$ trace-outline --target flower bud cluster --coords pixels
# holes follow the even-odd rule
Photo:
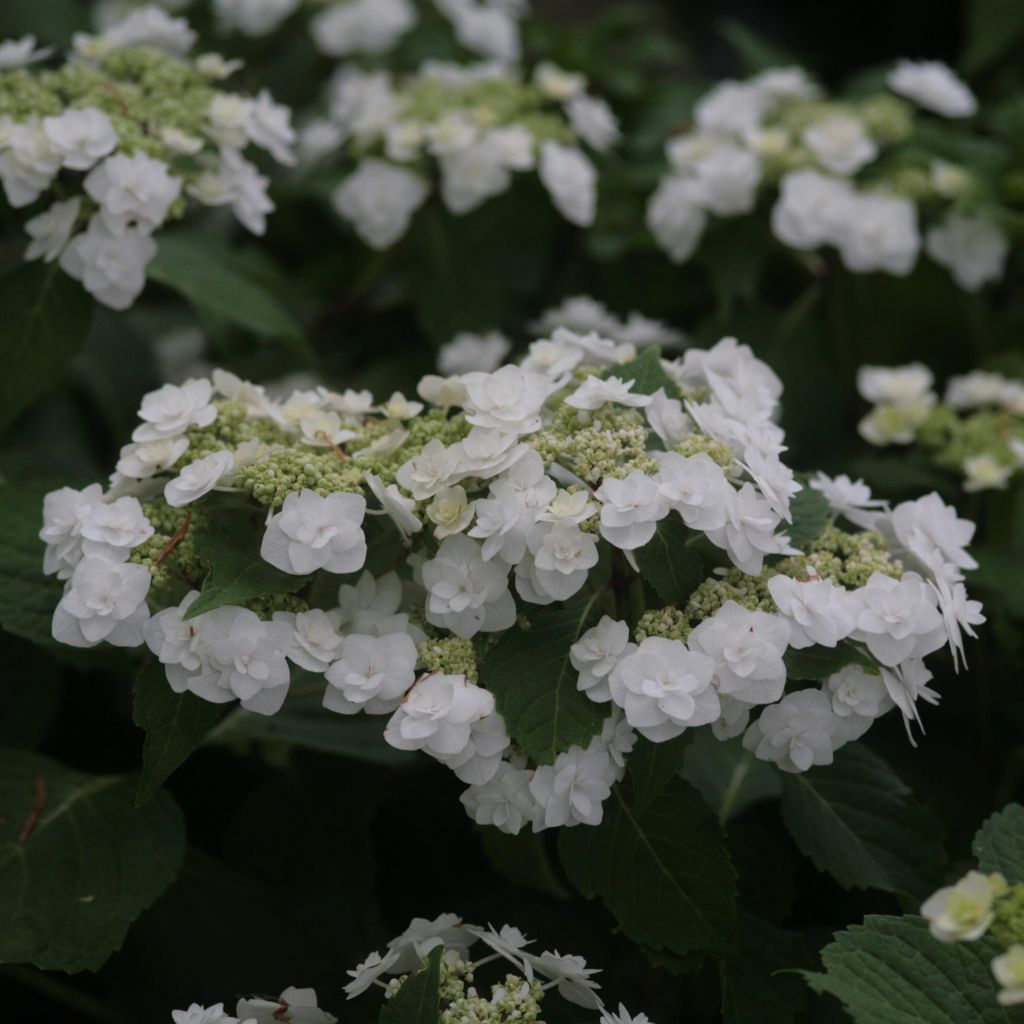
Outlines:
[[[144,288],[146,268],[158,253],[154,234],[168,221],[184,217],[189,197],[206,206],[229,206],[244,228],[261,235],[273,204],[267,193],[268,180],[242,153],[252,144],[286,166],[294,163],[289,109],[274,102],[266,89],[253,98],[227,91],[219,84],[238,67],[214,53],[188,57],[196,36],[183,19],[173,18],[157,6],[139,9],[97,36],[76,35],[73,54],[56,69],[32,63],[37,57],[27,52],[23,66],[0,70],[0,182],[9,205],[20,210],[46,202],[24,225],[31,240],[25,258],[57,262],[102,304],[118,310],[130,307]]]
[[[953,120],[972,117],[978,106],[974,96],[944,63],[902,60],[885,77],[889,92],[850,100],[825,98],[822,89],[800,68],[771,69],[744,81],[723,80],[696,103],[691,131],[671,137],[665,146],[670,169],[648,201],[647,224],[656,240],[674,262],[685,262],[697,250],[711,217],[733,217],[753,213],[766,186],[777,191],[770,218],[772,233],[780,242],[802,253],[828,246],[835,247],[844,266],[855,273],[879,271],[903,277],[913,270],[921,249],[950,272],[958,286],[972,292],[1001,277],[1010,243],[989,212],[991,185],[966,168],[947,162],[938,151],[932,153],[914,130],[914,107]],[[923,231],[918,217],[934,217],[936,209],[941,215]]]
[[[858,373],[858,388],[862,397],[874,406],[859,424],[860,435],[875,446],[919,444],[932,452],[936,464],[962,474],[965,492],[1007,488],[1009,482],[1024,466],[1024,381],[981,369],[949,378],[942,401],[933,389],[934,375],[921,363],[894,367],[863,366]]]

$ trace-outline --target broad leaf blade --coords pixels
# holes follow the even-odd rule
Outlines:
[[[661,521],[651,541],[634,553],[642,578],[652,586],[662,602],[667,605],[684,603],[690,595],[705,579],[701,556],[687,543],[694,535],[677,515],[672,514]]]
[[[680,398],[679,389],[662,367],[660,349],[656,346],[648,346],[634,359],[625,363],[612,365],[602,376],[606,378],[614,376],[624,381],[634,381],[632,391],[637,394],[652,394],[663,388],[669,397]]]
[[[426,965],[419,971],[409,976],[397,993],[383,1005],[378,1017],[378,1024],[437,1024],[440,1016],[440,967],[444,947],[436,946],[428,953]]]
[[[1024,882],[1024,807],[1014,802],[987,819],[975,836],[972,849],[982,872],[1001,872],[1011,884]]]
[[[790,500],[790,511],[792,522],[780,524],[779,531],[787,534],[792,545],[801,548],[818,535],[825,527],[831,517],[831,509],[826,499],[820,492],[806,485]]]
[[[667,742],[653,743],[639,736],[629,757],[628,769],[632,790],[634,807],[640,812],[661,794],[672,779],[680,775],[686,753],[694,734],[689,730]]]
[[[784,657],[788,679],[800,681],[824,681],[848,665],[859,665],[865,668],[877,670],[877,665],[863,652],[850,642],[843,640],[834,649],[816,645],[802,649],[787,648]]]
[[[740,737],[720,742],[709,730],[699,730],[692,745],[686,754],[681,776],[698,790],[723,823],[743,812],[746,808],[761,800],[778,798],[781,794],[782,787],[778,771],[769,763],[759,760],[750,752],[744,749]]]

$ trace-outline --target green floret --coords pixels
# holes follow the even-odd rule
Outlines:
[[[214,402],[217,409],[217,418],[207,427],[189,429],[185,435],[189,442],[189,446],[175,465],[176,470],[214,452],[226,449],[232,449],[245,442],[256,439],[268,445],[291,444],[293,438],[270,418],[250,416],[244,404],[226,400]]]
[[[715,441],[703,433],[694,432],[675,445],[673,450],[683,456],[690,456],[702,453],[706,454],[715,462],[727,471],[734,466],[734,456],[733,449],[727,444]]]
[[[777,571],[793,577],[804,577],[809,565],[822,577],[848,588],[857,588],[866,584],[872,573],[877,572],[899,579],[904,573],[903,564],[890,553],[883,537],[875,531],[864,531],[849,533],[833,525],[827,527],[808,543],[804,554],[783,560],[775,567]]]
[[[417,664],[425,671],[454,675],[462,675],[470,681],[476,683],[479,677],[476,657],[473,645],[470,641],[453,636],[441,636],[426,640],[417,646]]]
[[[1016,943],[1024,943],[1024,884],[1018,883],[1009,887],[1008,891],[995,903],[995,918],[990,929],[994,938],[1005,948]]]
[[[421,451],[431,440],[438,440],[447,447],[463,439],[469,432],[471,428],[461,413],[449,418],[442,409],[432,409],[404,423],[401,428],[408,432],[408,437],[397,450],[388,455],[378,456],[367,456],[360,453],[375,441],[396,429],[394,422],[385,420],[372,421],[364,427],[359,436],[346,444],[346,450],[363,470],[377,475],[387,485],[395,482],[395,475],[400,467]]]
[[[777,612],[777,608],[768,589],[768,580],[778,573],[775,569],[767,568],[758,576],[750,576],[733,567],[723,574],[710,577],[694,590],[682,611],[683,617],[692,627],[714,615],[726,602],[730,600],[751,611]]]
[[[364,471],[350,460],[342,464],[333,450],[301,446],[272,452],[257,463],[241,468],[236,475],[235,484],[263,505],[270,507],[279,507],[289,494],[309,489],[324,497],[337,492],[361,493]]]
[[[178,539],[169,553],[161,558],[179,531],[183,529],[191,511],[187,508],[172,508],[161,498],[142,505],[143,512],[156,531],[148,540],[131,551],[128,561],[148,567],[152,577],[151,596],[156,605],[179,600],[182,586],[197,587],[209,570],[209,566],[196,552],[194,540],[196,523],[201,521],[201,513],[193,512],[187,531]]]
[[[692,629],[683,611],[671,606],[660,609],[650,609],[642,614],[634,630],[634,638],[638,643],[649,637],[660,637],[685,641]]]
[[[874,139],[884,144],[894,144],[907,140],[912,133],[914,116],[913,107],[908,102],[888,94],[879,94],[860,103],[856,111],[867,131]]]
[[[1009,442],[1024,440],[1024,419],[1004,410],[988,408],[976,410],[962,417],[946,407],[940,405],[931,415],[918,436],[921,442],[934,450],[936,463],[946,468],[959,471],[967,459],[981,455],[988,455],[1002,465],[1013,467],[1019,465]]]
[[[263,620],[271,620],[275,612],[281,611],[293,613],[300,613],[309,610],[309,604],[305,599],[295,594],[278,594],[258,597],[245,601],[243,606],[253,611]]]

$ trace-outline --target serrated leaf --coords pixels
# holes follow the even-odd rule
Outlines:
[[[701,556],[687,543],[694,535],[677,515],[671,514],[659,523],[654,536],[650,542],[634,553],[642,578],[652,586],[660,599],[667,605],[684,603],[692,592],[705,578]]]
[[[942,943],[932,937],[924,920],[915,916],[901,917],[868,916],[863,923],[836,934],[835,940],[821,952],[826,973],[804,973],[804,978],[814,991],[835,995],[858,1024],[1005,1024],[1023,1019],[1020,1009],[1001,1008],[996,999],[997,987],[988,965],[1002,949],[990,938],[960,943]]]
[[[0,379],[0,435],[4,432],[17,415],[37,398],[57,384],[66,366],[82,346],[88,333],[94,306],[92,300],[77,282],[64,273],[57,264],[46,264],[38,261],[15,266],[0,277],[0,306],[4,311],[4,371]]]
[[[782,787],[778,771],[769,763],[759,760],[751,753],[743,748],[741,737],[720,742],[709,730],[699,730],[691,747],[687,750],[681,776],[698,790],[723,823],[760,800],[777,798],[781,795]]]
[[[436,945],[427,956],[425,967],[408,977],[396,994],[384,1003],[378,1017],[378,1024],[437,1024],[440,1016],[440,967],[444,949]]]
[[[793,496],[790,502],[791,523],[780,523],[779,531],[787,534],[792,545],[798,548],[802,548],[822,531],[831,517],[831,509],[826,499],[820,492],[806,485]]]
[[[641,811],[651,802],[657,798],[674,777],[679,777],[689,745],[695,736],[690,730],[667,742],[654,743],[641,737],[637,738],[636,745],[629,755],[628,768],[634,807]]]
[[[263,560],[260,554],[262,531],[254,522],[248,510],[218,507],[210,513],[209,521],[196,528],[195,546],[197,554],[211,566],[202,586],[200,596],[190,607],[183,618],[190,619],[202,613],[224,605],[238,605],[257,597],[294,593],[303,587],[311,577],[284,573]]]
[[[30,963],[42,969],[70,971],[97,970],[121,945],[132,921],[162,893],[178,872],[186,846],[181,814],[169,795],[162,792],[142,810],[133,809],[134,780],[123,776],[86,776],[45,758],[28,753],[0,751],[0,963]]]
[[[51,629],[53,613],[62,596],[62,584],[54,578],[43,576],[43,554],[45,546],[38,536],[42,523],[43,496],[51,487],[41,483],[27,483],[11,483],[0,486],[0,627],[6,632],[43,645],[54,646]]]
[[[661,364],[661,351],[657,346],[650,346],[643,349],[637,357],[626,363],[614,364],[601,375],[605,378],[614,376],[624,381],[635,381],[631,390],[635,393],[649,395],[663,388],[669,397],[680,398],[679,388],[668,375]]]
[[[782,816],[799,849],[821,870],[829,872],[844,888],[873,888],[914,897],[923,896],[936,886],[944,860],[940,821],[913,800],[912,793],[878,756],[856,742],[837,751],[833,765],[783,777]]]
[[[784,657],[788,679],[798,681],[823,681],[850,664],[877,670],[877,664],[865,653],[850,642],[843,640],[834,649],[816,645],[803,649],[787,648]]]
[[[136,794],[136,806],[140,807],[152,798],[166,780],[202,742],[222,714],[223,706],[203,700],[190,692],[174,693],[166,679],[163,665],[150,661],[137,675],[133,687],[132,719],[146,734],[143,749],[143,765]]]
[[[974,837],[972,850],[979,863],[979,870],[986,872],[1001,872],[1011,884],[1024,882],[1024,807],[1015,803],[1009,805],[986,820]]]
[[[559,754],[574,745],[585,746],[600,731],[608,709],[592,701],[577,688],[578,673],[570,664],[570,647],[597,616],[597,599],[593,596],[580,596],[564,604],[530,614],[528,630],[517,627],[505,633],[487,656],[480,669],[481,683],[494,694],[496,704],[516,745],[540,764],[551,764]]]
[[[724,844],[720,825],[696,792],[681,780],[674,780],[641,811],[633,806],[624,787],[616,786],[605,806],[601,825],[563,830],[559,838],[560,859],[571,881],[584,895],[601,898],[629,939],[650,948],[682,955],[691,951],[728,952],[734,947],[736,926],[736,877]]]
[[[202,313],[206,313],[266,338],[296,339],[302,336],[301,328],[281,303],[262,284],[247,275],[244,261],[232,257],[231,253],[212,246],[209,237],[197,233],[181,231],[161,234],[157,254],[147,269],[147,277],[177,291]]]

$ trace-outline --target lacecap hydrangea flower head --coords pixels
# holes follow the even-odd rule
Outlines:
[[[596,214],[598,175],[589,153],[604,153],[619,136],[617,121],[605,101],[589,94],[585,77],[548,64],[539,65],[528,79],[517,69],[497,61],[464,65],[428,61],[412,76],[344,67],[330,86],[327,115],[305,130],[303,151],[310,164],[341,156],[354,167],[332,194],[333,206],[367,244],[376,249],[388,249],[406,233],[417,211],[437,188],[445,208],[461,216],[510,189],[516,174],[536,173],[558,211],[574,225],[589,226]]]
[[[424,376],[414,397],[319,387],[273,401],[262,388],[222,371],[148,394],[108,485],[50,493],[44,506],[45,571],[67,581],[52,623],[56,639],[75,646],[144,646],[162,663],[171,689],[268,715],[281,709],[296,671],[321,675],[324,713],[381,715],[382,742],[438,760],[468,786],[461,799],[473,819],[508,831],[597,824],[639,738],[656,744],[705,727],[721,740],[740,735],[756,756],[792,773],[829,763],[836,748],[863,735],[877,718],[896,708],[909,727],[920,720],[920,703],[938,701],[924,659],[948,644],[957,662],[983,616],[963,585],[974,527],[933,494],[892,507],[846,476],[798,480],[784,462],[785,436],[777,423],[782,387],[774,372],[733,337],[669,360],[652,347],[556,325],[515,363],[501,364],[501,336],[461,337],[441,353],[448,372]],[[541,317],[551,325],[570,316],[618,320],[592,300],[577,297]],[[557,725],[524,709],[532,701],[572,720]],[[230,564],[262,567],[227,589]],[[670,329],[646,320],[638,337]]]
[[[961,475],[965,492],[1006,489],[1012,479],[1024,469],[1024,381],[992,371],[978,370],[948,378],[942,400],[934,389],[934,376],[925,365],[917,363],[894,367],[866,366],[859,369],[857,381],[859,393],[872,407],[858,425],[862,437],[875,446],[919,445],[928,451],[937,465]]]
[[[772,204],[769,217],[772,235],[798,253],[835,248],[843,265],[854,273],[880,272],[903,277],[915,267],[922,247],[930,258],[946,268],[960,287],[972,292],[1001,277],[1010,244],[998,222],[1003,207],[1012,201],[1000,173],[948,161],[939,142],[945,136],[925,131],[936,117],[954,121],[945,131],[972,139],[971,127],[958,123],[975,115],[977,103],[970,90],[942,63],[901,61],[886,75],[886,91],[853,98],[829,97],[801,68],[771,69],[744,81],[722,81],[696,102],[691,129],[669,139],[664,147],[670,168],[648,201],[647,223],[659,246],[679,264],[692,257],[712,220],[754,214],[766,195]]]
[[[285,166],[294,163],[289,109],[276,103],[265,89],[252,98],[227,90],[222,83],[239,67],[214,53],[188,56],[197,37],[185,21],[152,6],[140,8],[98,35],[76,35],[73,51],[58,68],[37,61],[27,52],[19,67],[9,60],[0,72],[0,184],[9,205],[26,211],[25,229],[30,239],[24,257],[58,263],[102,304],[118,310],[130,307],[144,288],[146,269],[157,253],[156,232],[167,222],[184,217],[190,199],[206,206],[228,206],[245,229],[261,235],[273,204],[267,193],[268,180],[243,153],[252,146]]]

